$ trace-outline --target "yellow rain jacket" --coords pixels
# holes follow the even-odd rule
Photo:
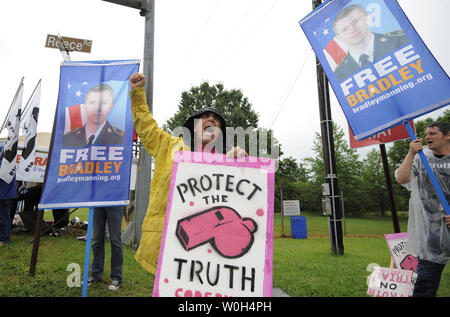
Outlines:
[[[177,139],[159,127],[150,112],[146,100],[145,88],[141,87],[130,90],[131,107],[134,124],[135,129],[145,149],[155,159],[155,165],[154,174],[151,181],[149,202],[146,215],[142,225],[142,233],[139,247],[135,256],[136,261],[141,264],[144,269],[155,275],[156,275],[157,265],[165,218],[165,214],[170,184],[173,162],[173,154],[177,151],[189,151],[190,147],[184,144],[181,137]]]

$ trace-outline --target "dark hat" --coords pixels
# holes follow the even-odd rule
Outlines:
[[[189,117],[188,118],[184,124],[183,127],[187,128],[190,132],[191,136],[191,140],[186,140],[185,138],[184,142],[192,147],[194,143],[194,120],[197,119],[203,115],[204,113],[211,112],[215,114],[219,117],[221,123],[221,127],[223,142],[223,151],[226,151],[226,122],[222,114],[218,109],[211,107],[204,107],[197,112]]]

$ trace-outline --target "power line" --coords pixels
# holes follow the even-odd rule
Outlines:
[[[279,0],[276,0],[270,8],[260,19],[244,37],[239,43],[239,44],[235,46],[233,51],[225,61],[214,71],[210,77],[212,77],[216,75],[227,63],[229,59],[230,59],[234,56],[237,49],[237,48],[241,47],[244,43],[261,24],[273,10],[277,4],[278,4]]]
[[[279,103],[280,105],[276,108],[275,115],[272,116],[272,120],[270,126],[269,124],[269,129],[272,129],[273,126],[278,117],[278,116],[287,100],[291,93],[297,81],[301,74],[308,59],[311,54],[312,50],[310,47],[307,54],[305,57],[302,62],[300,62],[298,67],[296,68],[298,69],[294,75],[291,80],[292,84],[288,85],[287,92],[284,97],[281,98]]]
[[[276,0],[270,8],[262,17],[254,26],[249,33],[245,36],[243,40],[241,40],[241,43],[247,40],[247,39],[259,26],[267,17],[273,10],[275,7],[279,2],[279,0]]]
[[[194,48],[200,37],[200,36],[203,32],[217,8],[221,0],[218,0],[213,8],[210,12],[209,15],[203,24],[196,37],[193,43],[189,52],[185,57],[185,60],[189,57],[194,49]],[[260,0],[255,0],[254,2],[245,12],[238,23],[228,35],[224,41],[223,40],[223,44],[226,44],[230,39],[233,35],[239,28],[245,20],[246,18],[258,3],[262,3],[261,2]],[[176,104],[170,107],[175,109]],[[213,54],[213,56],[217,56],[219,54]],[[218,47],[216,52],[220,50]],[[187,63],[183,63],[184,66]]]
[[[255,1],[247,10],[241,18],[239,22],[233,29],[229,34],[223,43],[225,44],[229,41],[232,36],[236,31],[242,24],[247,17],[259,1],[260,4],[260,0],[255,0]]]
[[[261,2],[260,0],[255,0],[253,4],[248,8],[244,14],[240,19],[238,23],[232,30],[228,35],[224,41],[222,42],[222,46],[227,44],[232,37],[233,35],[239,28],[245,20],[250,13],[258,3],[262,3]],[[218,47],[214,54],[212,54],[213,57],[218,56],[220,51],[220,48]]]
[[[217,0],[214,6],[198,32],[191,46],[189,51],[185,58],[186,61],[190,56],[196,45],[201,35],[211,19],[215,12],[221,1],[222,0]]]
[[[184,67],[188,64],[187,61],[188,59],[191,55],[200,38],[201,35],[210,21],[221,1],[222,0],[217,0],[214,6],[209,13],[207,17],[203,23],[201,27],[197,33],[195,38],[188,52],[184,57],[183,67]],[[172,109],[178,107],[178,105],[174,104],[170,106],[170,110],[169,113],[172,113]]]

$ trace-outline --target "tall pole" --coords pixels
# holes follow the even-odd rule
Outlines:
[[[146,92],[148,108],[153,112],[153,74],[154,54],[155,8],[155,0],[102,0],[104,1],[126,6],[140,10],[140,15],[145,17],[144,55],[143,73],[146,77]],[[134,241],[133,246],[137,247],[142,234],[142,224],[146,214],[148,203],[150,190],[152,163],[151,157],[141,145],[138,166],[138,170],[136,184],[135,205],[135,224]]]
[[[280,189],[281,210],[282,224],[282,237],[284,237],[284,216],[283,199],[283,191],[284,190]]]
[[[38,253],[40,241],[41,233],[41,228],[43,220],[43,216],[44,210],[37,210],[36,207],[34,211],[36,214],[36,223],[34,232],[34,236],[33,243],[31,259],[29,271],[29,275],[34,277],[36,268]]]
[[[380,149],[382,160],[383,166],[388,192],[388,196],[391,210],[391,214],[395,233],[400,233],[400,228],[396,205],[395,201],[390,172],[390,168],[388,163],[385,144],[380,144]]]
[[[335,155],[333,131],[333,124],[331,114],[328,80],[319,61],[316,56],[316,65],[319,102],[321,129],[323,154],[324,156],[325,181],[328,185],[330,190],[327,194],[326,198],[330,200],[332,209],[331,214],[328,219],[329,225],[330,243],[332,254],[337,255],[344,255],[342,224],[342,213],[340,205],[338,182],[337,176]],[[323,0],[313,0],[313,9],[319,6]]]
[[[152,163],[152,159],[141,144],[140,151],[136,189],[135,229],[134,239],[135,239],[133,246],[137,247],[139,243],[142,233],[142,224],[146,214],[149,200],[151,177]],[[153,71],[154,59],[154,44],[155,22],[155,0],[142,0],[143,7],[141,13],[141,15],[145,13],[145,30],[144,53],[144,59],[143,72],[146,77],[146,88],[147,103],[151,112],[153,113],[153,83],[154,75]]]

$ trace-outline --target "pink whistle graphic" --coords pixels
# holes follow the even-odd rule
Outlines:
[[[253,234],[257,231],[257,225],[255,221],[250,218],[243,218],[232,208],[223,206],[219,206],[201,212],[179,220],[177,224],[176,235],[182,246],[187,251],[209,242],[218,253],[227,258],[235,258],[240,257],[247,253],[253,244],[254,238]]]
[[[408,254],[402,261],[400,264],[400,267],[405,270],[411,270],[417,273],[418,258],[410,254]]]

